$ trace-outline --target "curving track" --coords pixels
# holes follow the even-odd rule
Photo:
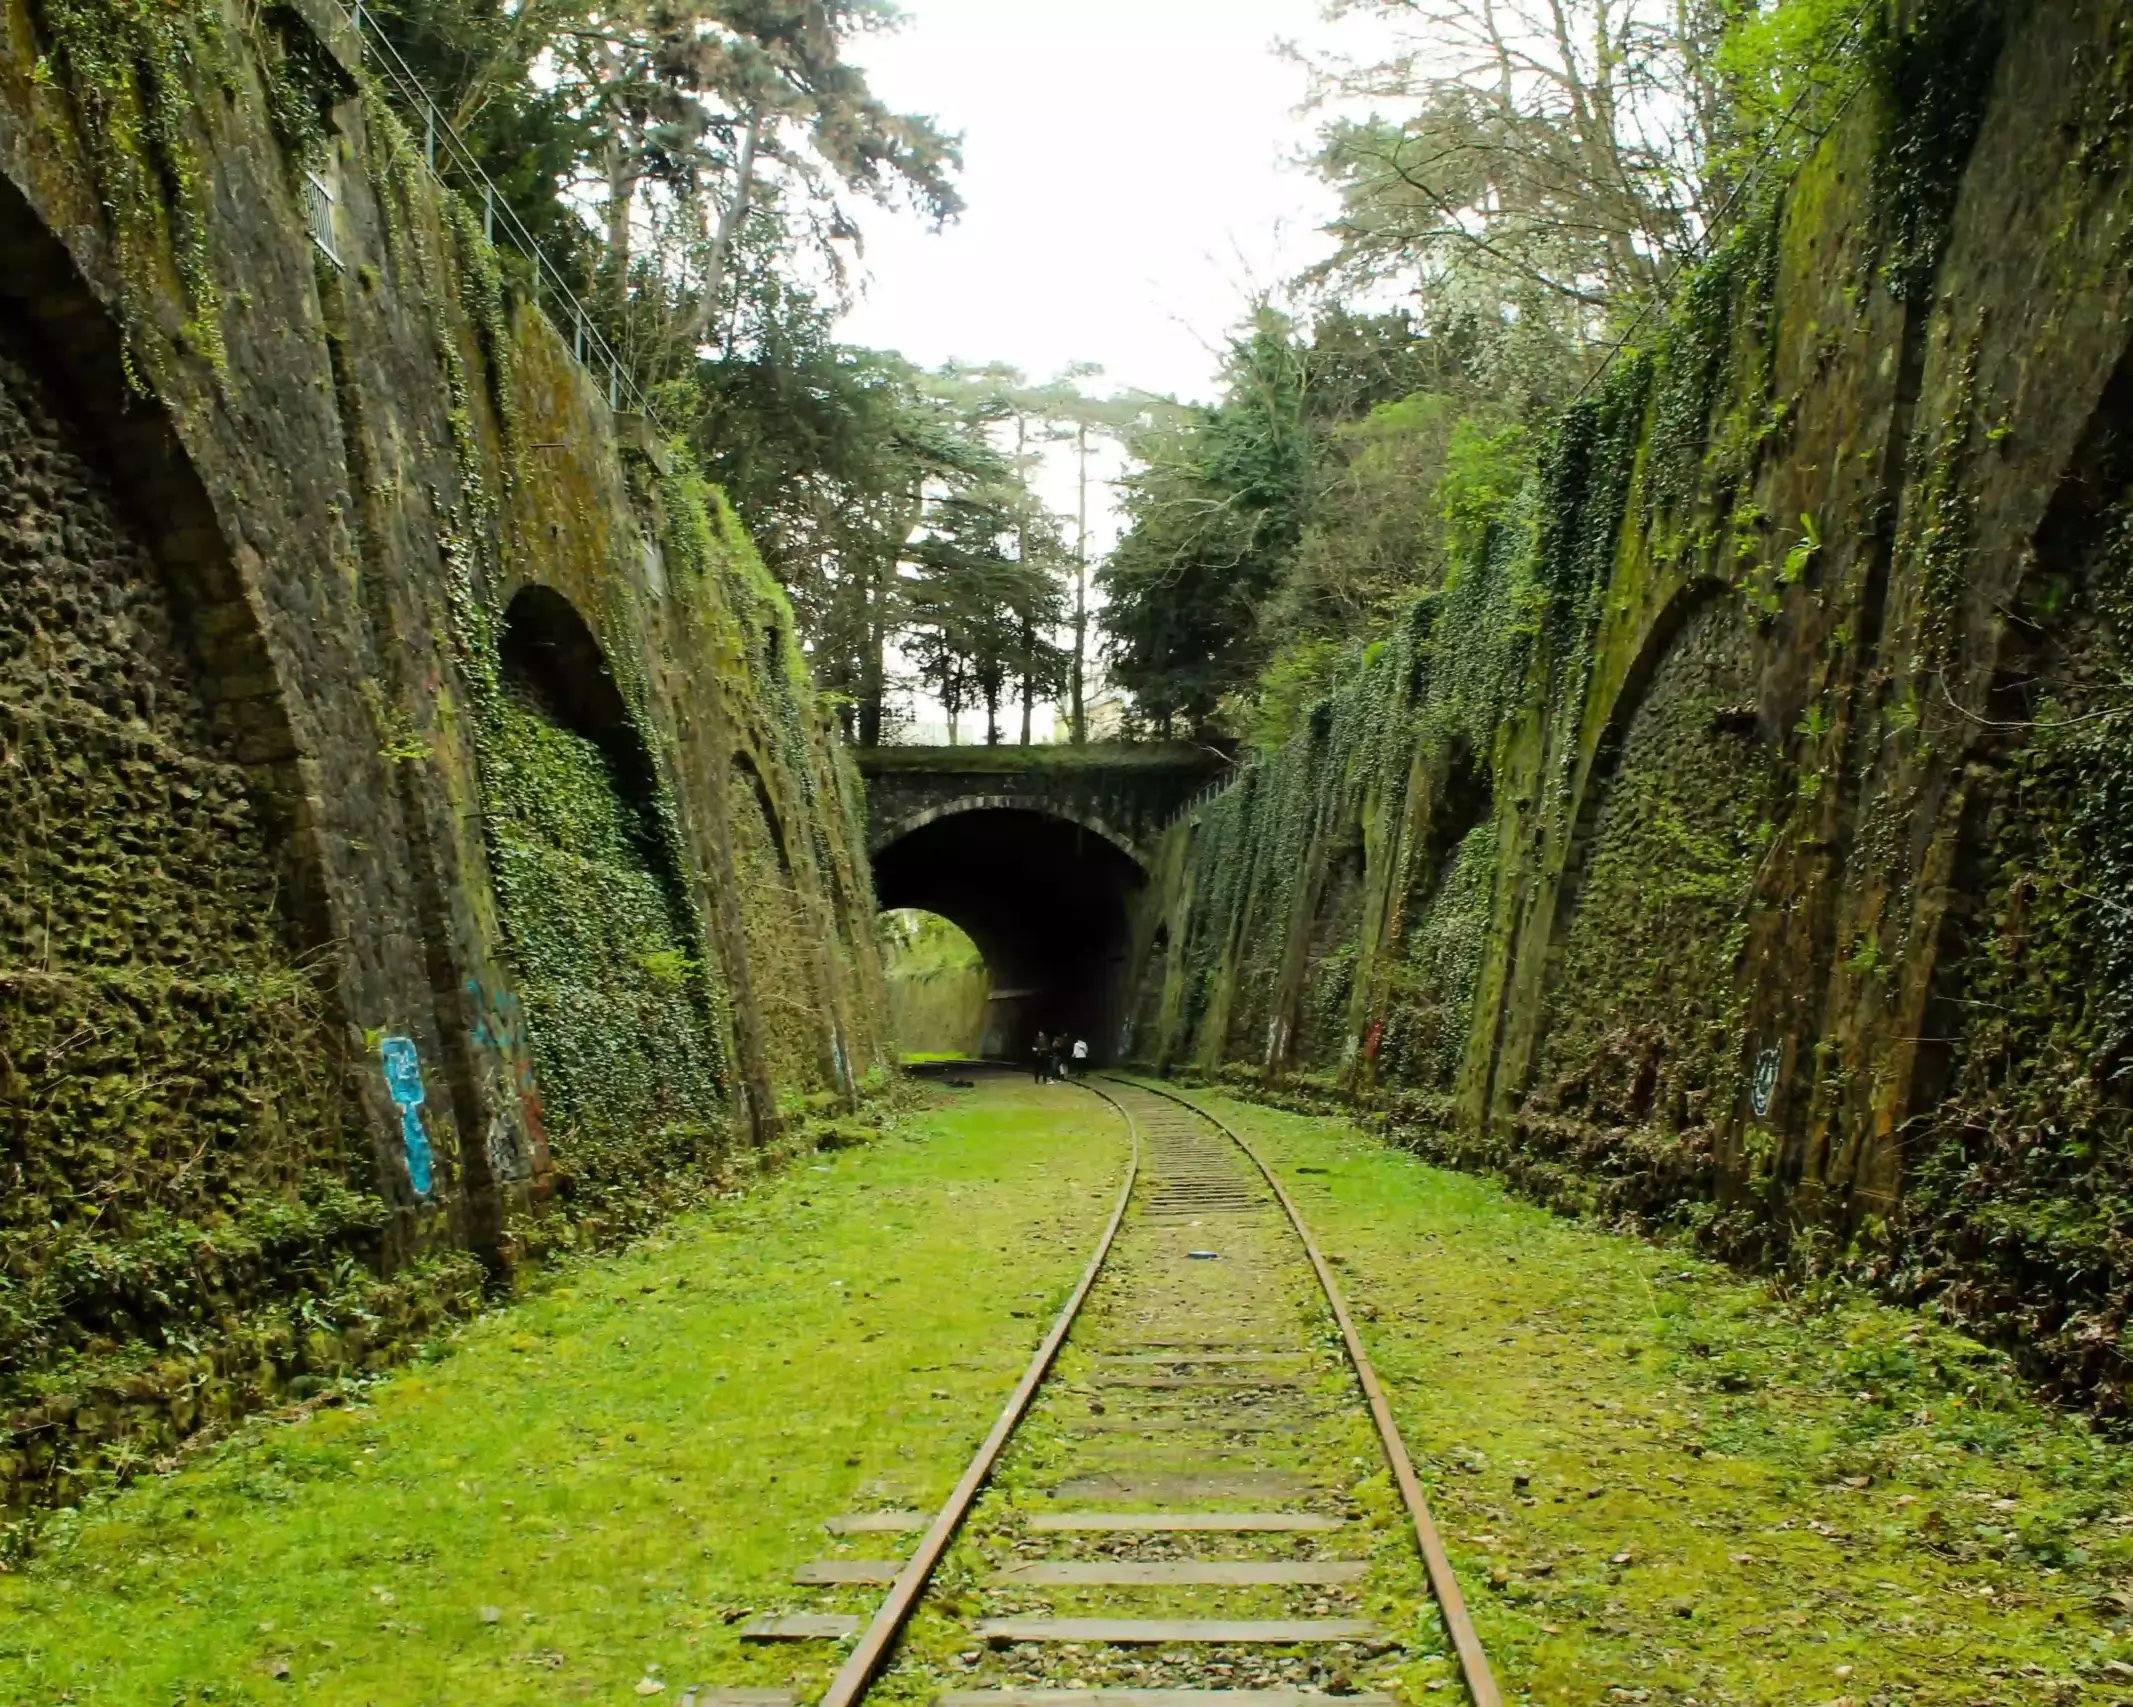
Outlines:
[[[1177,1093],[1115,1079],[1088,1086],[1128,1121],[1134,1158],[1096,1252],[987,1439],[909,1557],[895,1562],[822,1559],[796,1580],[821,1583],[896,1579],[831,1685],[822,1707],[853,1707],[894,1664],[893,1649],[922,1609],[936,1650],[943,1624],[954,1634],[953,1666],[972,1687],[944,1692],[941,1707],[1136,1707],[1289,1707],[1330,1688],[1362,1707],[1390,1707],[1367,1687],[1411,1646],[1422,1595],[1433,1596],[1457,1670],[1475,1707],[1499,1707],[1500,1697],[1387,1405],[1327,1263],[1279,1182],[1235,1131]],[[830,1524],[852,1546],[925,1520],[855,1513]],[[1396,1504],[1369,1486],[1376,1468],[1390,1469]],[[765,1634],[830,1635],[801,1618]],[[952,1592],[928,1594],[937,1572],[955,1582]]]

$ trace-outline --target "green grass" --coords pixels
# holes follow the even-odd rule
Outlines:
[[[920,978],[984,969],[984,957],[968,934],[948,919],[921,909],[905,908],[882,913],[877,920],[877,936],[889,977]]]
[[[1485,1181],[1433,1169],[1340,1121],[1286,1114],[1202,1092],[1193,1094],[1255,1140],[1338,1266],[1508,1694],[1540,1702],[1952,1704],[2122,1702],[2133,1698],[2133,1453],[2027,1397],[2003,1359],[1916,1315],[1841,1296],[1795,1301],[1694,1257],[1554,1217]]]
[[[938,1505],[984,1433],[1087,1256],[1124,1166],[1122,1131],[1088,1100],[1009,1080],[949,1093],[870,1148],[822,1155],[622,1255],[562,1271],[524,1301],[466,1329],[435,1362],[380,1383],[361,1406],[251,1426],[194,1465],[57,1526],[28,1570],[0,1580],[0,1702],[155,1704],[284,1700],[372,1705],[624,1700],[655,1666],[672,1700],[688,1682],[820,1689],[838,1650],[742,1650],[732,1618],[745,1609],[863,1610],[875,1592],[790,1589],[792,1567],[830,1551],[821,1520],[859,1505]]]
[[[1124,1144],[1083,1099],[1004,1077],[933,1101],[872,1147],[821,1155],[620,1256],[569,1267],[351,1407],[252,1426],[187,1467],[59,1524],[29,1569],[0,1581],[0,1700],[10,1707],[300,1700],[380,1706],[632,1700],[641,1681],[795,1687],[817,1695],[838,1650],[744,1652],[734,1620],[746,1610],[870,1608],[879,1592],[790,1589],[794,1565],[838,1550],[818,1525],[840,1509],[943,1498],[1072,1281],[1112,1200]],[[1511,1700],[1918,1707],[2125,1701],[2133,1690],[2133,1456],[2026,1397],[2001,1360],[1913,1315],[1841,1298],[1790,1301],[1692,1257],[1549,1216],[1484,1181],[1431,1169],[1345,1124],[1209,1099],[1261,1143],[1340,1267]],[[1055,1451],[1041,1431],[1009,1460],[1008,1491],[1045,1482]],[[902,1694],[946,1672],[950,1629],[927,1626]],[[1407,1671],[1415,1702],[1458,1699],[1442,1665]]]

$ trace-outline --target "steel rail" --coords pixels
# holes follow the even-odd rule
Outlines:
[[[1387,1399],[1329,1266],[1285,1188],[1247,1140],[1215,1114],[1173,1090],[1122,1078],[1113,1081],[1176,1102],[1209,1122],[1234,1142],[1271,1187],[1304,1247],[1344,1339],[1349,1359],[1368,1401],[1386,1457],[1409,1512],[1433,1593],[1456,1652],[1474,1707],[1502,1707],[1502,1698]]]
[[[854,1707],[874,1679],[923,1594],[932,1573],[985,1484],[1050,1369],[1108,1257],[1129,1206],[1139,1170],[1140,1136],[1130,1110],[1108,1093],[1085,1084],[1081,1087],[1116,1109],[1126,1121],[1131,1147],[1127,1171],[1109,1222],[1079,1282],[1039,1347],[991,1430],[822,1699],[821,1707]]]

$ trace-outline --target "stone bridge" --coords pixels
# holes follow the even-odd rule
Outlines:
[[[1180,809],[1229,770],[1224,754],[1194,745],[895,747],[860,750],[856,755],[868,792],[867,840],[881,906],[922,908],[948,918],[968,932],[986,958],[993,985],[986,1053],[1018,1058],[1033,1032],[1065,1030],[1088,1037],[1100,1061],[1116,1054],[1122,1032],[1130,907],[1149,870],[1156,842]]]
[[[1144,865],[1158,837],[1182,805],[1228,770],[1228,758],[1213,749],[1180,743],[1070,746],[910,746],[863,749],[855,755],[868,789],[868,844],[874,854],[932,823],[970,812],[1029,811],[1093,833]]]

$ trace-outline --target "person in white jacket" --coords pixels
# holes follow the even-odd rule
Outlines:
[[[1085,1038],[1076,1037],[1071,1047],[1071,1071],[1076,1078],[1085,1074],[1090,1049]]]

